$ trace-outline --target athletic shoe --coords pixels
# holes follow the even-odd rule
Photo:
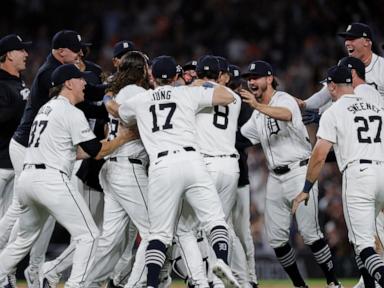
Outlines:
[[[55,279],[57,280],[51,278],[47,275],[44,275],[43,277],[42,284],[42,288],[56,288],[58,286],[59,280]]]
[[[158,287],[159,288],[170,288],[172,283],[172,280],[171,276],[168,276],[160,280]]]
[[[225,287],[228,288],[240,288],[240,286],[238,282],[234,276],[229,266],[227,264],[226,265],[222,259],[218,259],[214,265],[212,269],[213,273],[223,282]]]
[[[343,287],[340,283],[338,284],[337,285],[332,282],[330,283],[325,287],[328,288],[343,288]]]
[[[24,270],[24,275],[27,282],[28,288],[40,288],[39,271],[39,270],[34,269],[29,266]]]

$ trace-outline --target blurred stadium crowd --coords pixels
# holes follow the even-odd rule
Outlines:
[[[73,29],[83,35],[85,41],[93,43],[89,58],[102,66],[105,71],[113,71],[111,62],[113,46],[118,41],[124,39],[133,41],[138,48],[152,57],[162,54],[173,55],[180,64],[208,53],[225,56],[232,63],[243,67],[253,59],[262,59],[272,63],[277,72],[280,85],[284,90],[299,98],[305,99],[320,88],[318,81],[323,78],[326,68],[334,64],[345,55],[342,39],[338,39],[336,33],[344,30],[349,23],[356,21],[367,23],[373,29],[375,50],[380,56],[381,45],[384,41],[384,30],[380,30],[384,23],[384,7],[380,1],[284,0],[286,1],[221,0],[192,1],[188,0],[130,1],[119,0],[99,1],[83,0],[79,1],[39,0],[3,0],[2,5],[0,23],[0,35],[18,33],[26,40],[33,40],[33,46],[29,53],[27,70],[24,74],[26,81],[30,84],[38,68],[44,60],[50,49],[50,42],[53,34],[60,29]],[[340,277],[354,276],[357,272],[353,266],[354,260],[347,242],[347,234],[342,214],[340,174],[335,163],[331,163],[323,170],[320,182],[320,218],[335,258],[337,272]],[[268,174],[263,153],[256,148],[250,150],[249,160],[252,195],[252,228],[256,251],[256,257],[267,260],[269,253],[273,259],[273,251],[266,242],[263,231],[263,208],[265,184]],[[303,259],[308,252],[300,239],[292,235]],[[260,264],[256,261],[259,270],[258,274],[260,278],[266,278]]]

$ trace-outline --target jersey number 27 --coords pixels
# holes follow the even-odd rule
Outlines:
[[[366,118],[361,116],[357,116],[353,119],[355,123],[359,123],[359,127],[357,129],[357,134],[359,143],[380,143],[381,141],[382,119],[382,117],[377,115],[373,115]],[[373,140],[368,134],[371,127],[374,123],[378,126],[377,127],[376,135],[374,135]]]

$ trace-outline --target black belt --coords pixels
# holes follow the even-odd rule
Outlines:
[[[204,157],[221,157],[219,158],[224,157],[236,158],[239,157],[235,154],[225,155],[227,154],[219,155],[211,155],[203,154]]]
[[[372,164],[373,163],[372,160],[362,159],[359,160],[360,164]]]
[[[118,162],[118,158],[125,159],[123,160],[127,160],[131,163],[134,164],[138,164],[142,165],[143,164],[141,160],[137,159],[134,159],[126,157],[113,157],[109,158],[109,160],[114,162]]]
[[[30,167],[34,167],[36,169],[47,169],[47,166],[44,164],[43,163],[39,164],[29,164],[27,163],[23,165],[23,169],[24,169],[29,166]],[[59,172],[64,174],[67,175],[67,173],[61,170],[56,169],[59,171]]]
[[[171,149],[171,151],[167,150],[168,151],[163,151],[158,153],[157,156],[157,158],[163,157],[168,155],[170,151],[171,153],[172,151]],[[192,146],[189,146],[181,148],[188,152],[191,151],[196,151],[195,148],[191,147]],[[173,150],[174,153],[176,153],[177,150]]]
[[[282,175],[290,171],[291,170],[289,166],[290,165],[284,165],[282,166],[278,166],[273,169],[273,172],[278,175]],[[300,160],[299,165],[300,167],[303,166],[307,165],[310,159]]]
[[[26,168],[27,166],[31,166],[35,168],[36,169],[46,169],[46,165],[44,164],[24,164],[23,168]]]

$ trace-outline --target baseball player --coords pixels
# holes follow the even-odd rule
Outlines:
[[[64,63],[75,63],[78,59],[81,47],[88,44],[81,41],[81,37],[77,32],[69,30],[62,30],[55,34],[52,40],[52,51],[48,56],[45,62],[40,68],[36,76],[32,85],[30,97],[28,98],[22,119],[11,140],[9,150],[12,163],[15,170],[15,181],[22,171],[25,149],[28,145],[28,139],[33,120],[41,106],[49,100],[49,90],[51,86],[51,73],[55,68]],[[54,226],[54,221],[52,217],[49,217],[40,238],[32,248],[30,258],[30,266],[25,270],[25,275],[29,286],[36,285],[35,287],[39,286],[39,278],[38,273],[40,266],[44,261],[45,255]],[[12,227],[21,211],[17,198],[17,189],[15,189],[14,197],[11,205],[0,222],[0,231],[9,231]],[[15,239],[17,230],[17,225],[13,229],[13,234],[10,239]],[[3,241],[0,246],[6,245]],[[0,240],[5,241],[9,239],[0,239]]]
[[[308,192],[318,178],[326,157],[331,148],[334,147],[338,165],[343,177],[343,184],[342,191],[344,218],[348,228],[348,239],[353,243],[356,255],[357,265],[362,272],[366,271],[384,288],[384,263],[375,251],[375,220],[377,213],[383,208],[384,194],[382,179],[384,169],[382,163],[384,163],[384,148],[381,135],[384,115],[381,108],[375,102],[371,102],[369,97],[353,94],[351,70],[342,65],[332,67],[328,70],[326,80],[328,89],[335,103],[323,114],[317,134],[318,139],[310,159],[302,192],[294,199],[292,209],[293,213],[302,207],[299,203],[303,201],[308,202],[309,198]],[[364,287],[375,287],[373,282],[369,285]]]
[[[372,52],[373,36],[372,31],[368,25],[361,23],[352,23],[347,28],[345,32],[338,33],[339,36],[345,38],[344,44],[348,54],[348,55],[359,59],[365,64],[366,80],[367,84],[371,85],[378,90],[381,96],[384,97],[384,77],[382,77],[384,70],[384,58]],[[317,109],[321,107],[331,100],[331,96],[325,85],[321,90],[313,95],[305,101],[299,101],[300,106],[306,109]]]
[[[236,199],[236,190],[239,174],[238,157],[238,153],[235,147],[235,142],[238,116],[240,111],[241,101],[240,97],[229,89],[236,101],[226,106],[217,106],[204,108],[196,115],[197,137],[197,144],[205,162],[219,195],[226,219],[228,221]],[[196,241],[195,237],[190,237],[192,233],[190,227],[193,227],[196,220],[184,212],[184,204],[183,206],[182,216],[179,221],[176,236],[177,243],[182,252],[181,254],[186,265],[191,284],[199,283],[203,281],[201,278],[205,276],[204,270],[198,268],[202,266],[202,259],[201,255],[195,253],[190,245],[196,245]],[[222,71],[228,71],[228,63],[224,58],[218,59],[218,57],[210,55],[202,56],[198,61],[196,71],[199,79],[206,81],[206,85],[217,86],[216,82],[222,74]],[[232,227],[230,227],[231,237],[231,245],[235,236]],[[244,285],[242,279],[237,279],[240,285]],[[209,262],[214,263],[214,259],[209,259]],[[208,251],[208,246],[202,251]],[[211,264],[208,270],[212,269]],[[223,62],[220,66],[220,61]]]
[[[338,34],[340,36],[344,38],[344,44],[349,56],[357,58],[363,62],[365,66],[365,82],[379,91],[383,102],[384,96],[384,77],[382,76],[384,72],[384,58],[372,52],[372,47],[374,39],[371,29],[368,25],[361,23],[353,23],[347,26],[346,31]],[[331,101],[331,96],[325,85],[320,91],[316,93],[306,100],[304,101],[298,100],[299,104],[306,109],[318,109]],[[384,213],[380,212],[377,217],[376,222],[377,227],[376,231],[382,246],[384,242]],[[364,288],[364,282],[362,278],[354,288]]]
[[[83,196],[99,229],[102,229],[104,197],[98,179],[98,174],[104,161],[103,159],[97,160],[91,158],[77,161],[76,161],[71,178],[74,187],[79,189],[80,194]],[[56,258],[50,261],[44,263],[41,269],[42,279],[47,278],[47,282],[52,286],[56,286],[60,280],[63,271],[71,266],[75,249],[75,244],[72,238],[70,245]],[[98,139],[102,141],[105,137],[104,128],[108,115],[102,102],[88,101],[84,101],[76,105],[84,114],[88,121],[90,126]],[[81,71],[89,71],[87,78],[88,83],[92,83],[96,86],[101,84],[100,74],[102,73],[101,67],[94,63],[84,59],[89,50],[89,46],[81,48],[84,54],[80,59],[78,66]],[[100,89],[104,90],[106,88],[100,85]]]
[[[252,287],[257,288],[258,286],[258,282],[256,274],[254,245],[250,227],[250,192],[246,149],[253,144],[247,139],[241,135],[240,128],[248,121],[252,114],[253,110],[248,104],[242,101],[238,122],[238,129],[236,137],[236,148],[239,153],[239,177],[235,207],[232,210],[232,217],[233,227],[237,237],[240,242],[239,246],[235,241],[234,249],[242,249],[245,253],[245,260],[233,256],[231,263],[231,267],[236,274],[245,273],[249,280]],[[230,81],[227,86],[237,93],[239,93],[242,87],[242,80],[239,66],[229,65]],[[242,252],[234,252],[233,255],[240,255]]]
[[[9,153],[9,143],[15,130],[21,119],[25,105],[30,92],[29,88],[25,85],[20,73],[26,69],[26,62],[28,55],[26,49],[30,46],[31,42],[24,42],[21,37],[15,34],[10,34],[0,39],[0,125],[2,128],[0,134],[0,218],[4,215],[12,199],[13,194],[14,172]],[[2,231],[0,237],[8,239],[10,231]]]
[[[132,135],[128,130],[123,130],[115,140],[101,143],[96,138],[90,128],[83,113],[73,106],[84,100],[85,75],[73,63],[60,66],[52,72],[52,78],[53,94],[58,95],[41,107],[33,122],[22,172],[17,183],[20,203],[22,211],[19,219],[20,227],[16,240],[7,246],[0,255],[0,284],[4,287],[11,287],[7,279],[8,274],[27,253],[39,235],[43,226],[50,214],[61,223],[71,234],[76,241],[76,249],[73,259],[73,269],[65,287],[81,287],[84,281],[85,274],[92,264],[94,253],[99,232],[93,220],[89,210],[83,198],[70,182],[69,175],[71,175],[75,159],[83,159],[91,156],[100,159],[131,139]]]
[[[100,174],[100,180],[105,193],[105,203],[103,231],[98,244],[95,263],[87,276],[87,287],[100,287],[99,283],[109,275],[122,254],[120,242],[124,241],[126,227],[131,220],[139,230],[141,238],[131,275],[125,287],[145,286],[145,253],[149,228],[147,205],[147,177],[146,166],[148,162],[148,157],[140,138],[124,145],[112,153],[104,165]],[[111,88],[116,95],[115,99],[116,103],[120,104],[142,92],[148,87],[147,60],[141,52],[133,51],[123,56],[120,63],[119,69]],[[119,133],[118,129],[119,119],[110,115],[110,126],[108,139],[113,140]]]
[[[222,86],[212,88],[208,87],[171,86],[176,79],[176,64],[173,58],[166,56],[161,56],[154,60],[152,67],[152,73],[157,85],[155,89],[140,94],[122,104],[119,109],[119,116],[126,123],[137,123],[142,140],[150,159],[148,191],[148,207],[150,224],[149,241],[146,253],[147,279],[147,287],[157,287],[160,269],[163,265],[167,246],[171,245],[180,202],[183,197],[190,203],[209,238],[218,260],[215,266],[216,272],[233,286],[238,286],[227,263],[228,251],[228,237],[227,226],[217,193],[211,180],[195,142],[195,113],[202,108],[214,105],[225,105],[234,101],[233,95]]]
[[[133,42],[127,40],[123,40],[118,42],[114,45],[113,52],[112,62],[114,67],[118,70],[118,68],[120,64],[122,56],[123,56],[128,52],[137,50]]]
[[[248,86],[251,92],[243,89],[240,93],[244,100],[255,110],[249,120],[241,129],[241,133],[254,144],[260,143],[266,156],[270,173],[268,179],[266,191],[265,216],[265,223],[268,240],[282,266],[289,276],[295,287],[306,287],[305,282],[297,268],[294,249],[289,245],[289,236],[291,221],[291,204],[297,193],[297,189],[305,177],[306,167],[311,151],[311,146],[306,129],[302,121],[299,107],[292,96],[284,92],[276,90],[277,84],[272,68],[269,63],[262,61],[254,61],[249,65],[248,72],[242,75],[248,79]],[[327,287],[340,287],[335,276],[331,252],[319,226],[317,211],[318,203],[317,199],[318,195],[317,185],[314,185],[310,192],[313,200],[308,204],[312,209],[300,207],[296,213],[296,218],[299,231],[303,238],[305,243],[310,247],[317,263],[318,263],[326,277]]]
[[[182,67],[183,72],[182,77],[184,79],[185,85],[190,85],[197,77],[196,70],[197,62],[196,60],[193,60],[186,62]]]

